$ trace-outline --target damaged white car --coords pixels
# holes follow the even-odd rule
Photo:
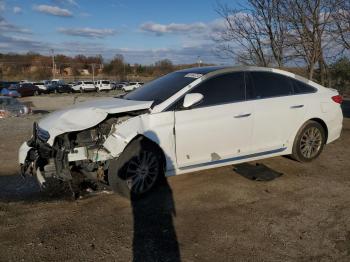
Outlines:
[[[81,103],[66,109],[52,113],[34,125],[32,138],[21,146],[19,153],[19,161],[23,174],[35,175],[41,184],[45,184],[45,180],[51,177],[70,182],[77,176],[90,180],[103,181],[110,184],[113,189],[121,193],[140,195],[152,189],[162,177],[206,169],[280,155],[290,155],[297,160],[305,162],[311,161],[320,154],[325,144],[333,141],[340,136],[342,124],[341,98],[336,90],[329,89],[291,73],[274,69],[251,67],[201,67],[174,72],[155,80],[120,98],[109,98]]]

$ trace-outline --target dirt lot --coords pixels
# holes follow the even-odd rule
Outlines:
[[[247,178],[246,170],[250,176],[256,171],[255,162],[236,166],[237,171],[231,166],[170,178],[159,190],[139,201],[129,201],[115,194],[100,194],[73,201],[63,198],[51,199],[40,194],[34,180],[23,180],[17,176],[17,150],[21,142],[30,136],[32,123],[47,111],[70,104],[73,100],[68,96],[58,99],[52,96],[30,99],[36,107],[36,114],[23,118],[1,119],[0,124],[1,135],[0,154],[0,261],[132,261],[216,261],[350,261],[350,101],[346,101],[344,108],[345,115],[343,133],[339,140],[327,146],[319,159],[309,164],[301,164],[282,156],[257,162],[265,165],[269,172],[275,171],[283,175],[271,181],[255,181]],[[89,99],[85,95],[77,100]]]

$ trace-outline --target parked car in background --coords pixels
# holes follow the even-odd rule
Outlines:
[[[1,88],[0,95],[3,96],[14,97],[16,98],[22,96],[15,90],[11,90],[7,88],[3,88],[2,90]]]
[[[129,83],[124,81],[125,82],[116,82],[115,87],[115,89],[120,90],[122,90],[123,87],[129,85]]]
[[[40,90],[40,93],[48,93],[48,91],[47,87],[44,82],[33,82],[33,85],[37,86]]]
[[[12,82],[4,81],[0,81],[0,91],[4,88],[8,89],[12,84],[18,84],[18,82]]]
[[[28,96],[35,96],[40,94],[40,89],[36,86],[31,83],[21,83],[13,85],[12,85],[7,89],[17,91],[20,95],[21,97]]]
[[[15,98],[12,97],[0,96],[0,118],[11,116],[18,116],[30,113],[31,111],[31,109],[25,105],[23,104]]]
[[[75,92],[79,92],[83,93],[81,92],[92,91],[96,91],[96,88],[93,82],[91,81],[78,81],[76,85],[72,86],[72,88]]]
[[[58,79],[54,79],[50,81],[50,82],[47,86],[47,88],[48,92],[52,93],[68,93],[72,92],[72,91],[71,87],[62,80]]]
[[[94,82],[96,89],[98,92],[101,91],[108,91],[112,90],[112,86],[110,81],[108,80],[98,80]]]
[[[76,82],[70,82],[66,84],[68,85],[72,88],[75,84],[76,86]]]
[[[142,85],[144,84],[141,82],[130,82],[129,84],[124,86],[121,88],[123,91],[128,92],[132,91],[138,88]]]
[[[109,184],[115,191],[131,196],[139,196],[153,189],[163,177],[181,174],[282,155],[289,155],[299,162],[310,162],[320,155],[325,145],[334,141],[340,137],[343,118],[341,107],[342,98],[336,90],[327,88],[307,79],[282,70],[256,67],[202,67],[187,69],[171,73],[148,83],[136,90],[120,98],[108,98],[80,103],[42,118],[39,123],[34,125],[32,139],[23,143],[19,151],[19,161],[23,174],[32,173],[44,184],[45,177],[71,181],[77,176],[85,175],[88,180],[95,174],[95,180],[101,179],[101,171],[105,170]],[[79,174],[75,170],[83,170]]]

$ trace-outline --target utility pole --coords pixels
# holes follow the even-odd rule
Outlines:
[[[201,67],[201,63],[202,63],[200,56],[198,56],[198,60],[197,64],[198,62],[198,67]]]
[[[94,83],[94,79],[95,71],[94,73],[95,69],[94,71],[95,67],[95,64],[91,64],[92,68],[92,73],[93,81]]]
[[[52,67],[53,79],[55,79],[55,73],[56,69],[55,62],[54,53],[54,49],[51,49],[52,55]]]

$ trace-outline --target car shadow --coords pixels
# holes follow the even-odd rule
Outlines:
[[[160,261],[177,262],[181,261],[180,250],[173,219],[176,215],[176,210],[172,190],[168,182],[167,178],[164,176],[159,179],[159,184],[144,195],[140,196],[134,196],[132,193],[130,198],[134,223],[133,240],[133,261],[137,262],[141,261],[146,262]],[[146,136],[158,144],[160,143],[158,136],[153,131],[148,131]],[[166,154],[164,159],[169,159],[167,164],[168,168],[174,168],[174,164]],[[144,139],[140,142],[143,143]]]
[[[234,165],[234,166],[233,170],[237,173],[246,178],[250,180],[257,181],[271,181],[283,175],[283,173],[278,172],[270,168],[263,164],[258,163],[254,164],[250,163],[243,163],[241,164]]]
[[[42,196],[40,188],[35,178],[31,177],[23,177],[14,173],[13,175],[0,175],[0,202],[5,202],[28,201],[36,201],[42,199]]]
[[[32,113],[35,114],[49,114],[50,112],[51,111],[43,110],[32,110]]]
[[[350,118],[350,99],[344,99],[342,104],[341,107],[343,112],[343,116],[347,118]]]
[[[177,262],[181,261],[179,246],[173,220],[173,216],[176,216],[175,206],[172,191],[166,179],[162,183],[159,187],[148,194],[144,198],[138,199],[131,197],[131,201],[134,225],[133,244],[133,261],[137,262],[141,261],[145,262],[162,261]]]

